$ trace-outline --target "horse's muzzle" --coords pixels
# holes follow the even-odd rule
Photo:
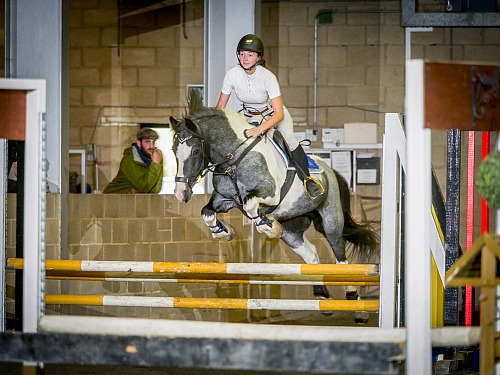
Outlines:
[[[175,197],[182,203],[186,203],[191,199],[192,195],[192,189],[189,183],[181,181],[176,181],[176,183],[174,191]]]

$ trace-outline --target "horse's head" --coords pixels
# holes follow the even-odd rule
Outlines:
[[[174,132],[173,143],[173,151],[175,155],[177,164],[177,170],[175,180],[175,188],[174,192],[176,197],[180,202],[185,203],[191,199],[192,195],[192,188],[204,170],[207,168],[209,161],[207,146],[200,129],[193,121],[186,117],[180,120],[170,117],[170,122]]]

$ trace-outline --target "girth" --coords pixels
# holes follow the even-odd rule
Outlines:
[[[261,135],[253,140],[251,144],[243,150],[243,152],[235,159],[228,157],[228,160],[223,163],[228,165],[223,172],[216,173],[230,176],[235,188],[236,194],[238,198],[239,204],[242,207],[244,203],[238,188],[236,175],[237,167],[244,158],[262,139],[266,135]],[[296,173],[296,169],[288,169],[285,180],[280,191],[280,200],[276,205],[265,207],[260,212],[264,215],[272,213],[281,203],[288,192],[293,182]],[[275,131],[275,137],[277,132],[283,143],[284,140],[279,132]],[[285,141],[284,143],[286,148],[288,149]],[[242,212],[247,216],[245,212],[241,209]]]

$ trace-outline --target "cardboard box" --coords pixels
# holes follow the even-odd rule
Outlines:
[[[372,144],[377,143],[377,123],[344,123],[344,144]]]

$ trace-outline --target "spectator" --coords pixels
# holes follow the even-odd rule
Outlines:
[[[130,147],[125,149],[123,155],[117,175],[107,186],[102,193],[107,194],[112,193],[125,194],[148,193],[157,193],[161,190],[163,173],[163,159],[160,150],[156,148],[155,143],[159,136],[152,128],[142,128],[137,133],[137,141]]]

